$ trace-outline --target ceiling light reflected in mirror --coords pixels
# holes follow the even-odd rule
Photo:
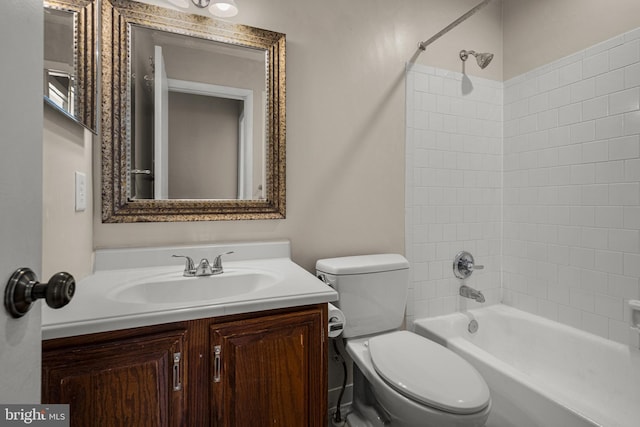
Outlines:
[[[167,2],[176,7],[181,9],[185,9],[188,12],[206,15],[208,13],[216,17],[227,18],[233,17],[237,15],[239,11],[238,7],[234,0],[139,0],[143,2],[165,7]]]
[[[209,7],[209,11],[215,16],[222,17],[232,17],[238,14],[238,9],[236,5],[234,0],[223,0],[221,1],[216,1]]]

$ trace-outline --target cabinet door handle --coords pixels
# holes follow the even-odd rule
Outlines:
[[[217,344],[214,348],[214,368],[213,381],[216,383],[220,382],[221,378],[221,346]]]
[[[180,371],[181,353],[177,352],[179,353],[174,353],[173,358],[174,363],[173,364],[173,389],[174,391],[178,391],[182,389],[182,385],[180,379]]]

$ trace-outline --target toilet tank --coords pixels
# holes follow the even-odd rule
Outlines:
[[[346,325],[342,335],[346,338],[357,337],[397,329],[403,324],[408,287],[409,271],[409,263],[402,255],[394,254],[375,254],[367,255],[333,258],[318,260],[316,264],[316,275],[325,281],[339,293],[339,300],[335,305],[341,309],[346,318]]]

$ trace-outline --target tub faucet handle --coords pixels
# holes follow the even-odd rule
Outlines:
[[[484,269],[484,265],[476,265],[473,257],[469,252],[463,251],[457,254],[454,260],[453,266],[453,270],[455,277],[463,280],[467,278],[471,275],[474,270],[479,270]]]

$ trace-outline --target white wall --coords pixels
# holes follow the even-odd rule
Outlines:
[[[504,199],[504,300],[509,304],[617,341],[627,343],[629,314],[626,301],[640,296],[640,29],[616,37],[505,82]]]
[[[462,281],[453,276],[452,266],[455,255],[462,250],[472,253],[477,264],[484,265],[486,269],[475,271],[466,283],[484,292],[487,303],[500,302],[502,174],[502,83],[435,68],[415,65],[407,72],[406,223],[407,256],[412,265],[410,290],[407,314],[409,323],[414,319],[444,314],[471,307],[478,303],[457,296]],[[477,67],[474,61],[466,67]]]

